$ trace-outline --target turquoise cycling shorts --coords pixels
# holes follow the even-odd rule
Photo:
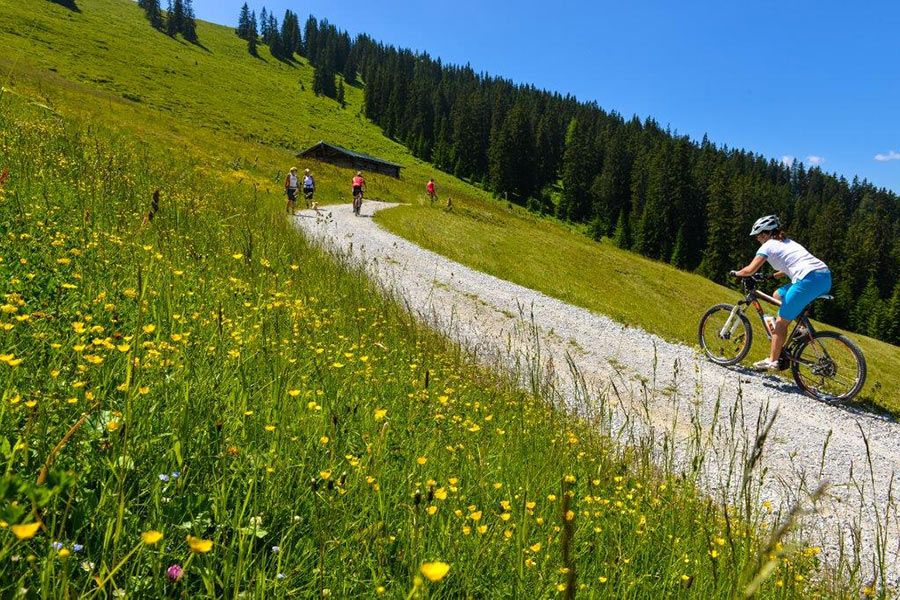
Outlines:
[[[819,296],[826,294],[830,291],[832,284],[831,272],[828,270],[810,272],[799,281],[782,286],[778,290],[782,303],[778,313],[781,318],[789,320],[795,320],[807,306]]]

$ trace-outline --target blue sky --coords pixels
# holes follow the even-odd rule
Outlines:
[[[365,32],[382,42],[423,51],[448,63],[470,63],[475,69],[599,103],[602,108],[652,118],[698,140],[706,132],[713,142],[746,149],[777,159],[791,157],[852,179],[854,174],[900,193],[900,3],[888,2],[650,2],[522,1],[515,3],[485,3],[473,0],[438,2],[334,0],[248,2],[255,11],[265,6],[280,18],[288,7],[304,19],[311,13],[355,34]],[[193,0],[199,19],[234,25],[243,0]]]

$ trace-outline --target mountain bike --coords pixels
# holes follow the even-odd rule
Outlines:
[[[807,395],[825,401],[846,401],[855,397],[865,384],[867,370],[864,355],[857,345],[845,336],[835,331],[816,331],[807,314],[812,302],[796,320],[779,358],[779,370],[790,369],[795,382]],[[717,304],[706,311],[699,323],[699,342],[706,356],[714,363],[727,366],[739,363],[749,352],[753,339],[753,331],[746,311],[750,305],[755,309],[768,339],[772,337],[760,300],[776,306],[782,305],[779,300],[757,289],[758,284],[773,278],[769,275],[755,275],[741,279],[745,297],[736,304]],[[819,296],[815,301],[834,300],[832,295]]]
[[[353,197],[353,202],[352,204],[353,208],[353,212],[355,216],[359,216],[361,208],[363,197],[363,193],[361,190],[354,192]]]

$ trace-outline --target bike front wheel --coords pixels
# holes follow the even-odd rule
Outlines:
[[[818,399],[828,401],[850,400],[857,395],[865,383],[867,372],[866,362],[862,351],[849,339],[841,334],[832,331],[816,332],[812,339],[803,342],[796,350],[791,365],[792,374],[796,382],[806,394]]]
[[[749,352],[752,342],[752,327],[746,316],[740,312],[736,312],[731,316],[735,306],[727,304],[719,304],[710,308],[702,317],[699,324],[699,343],[705,354],[712,361],[721,365],[733,365],[739,363]]]

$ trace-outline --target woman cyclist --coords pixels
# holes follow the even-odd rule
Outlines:
[[[766,261],[776,270],[775,277],[789,277],[791,282],[779,288],[773,296],[781,302],[773,332],[769,357],[753,364],[754,368],[763,371],[778,370],[778,359],[786,339],[788,326],[816,298],[829,292],[832,283],[830,270],[824,262],[814,256],[801,245],[786,236],[776,215],[769,215],[760,218],[754,224],[750,233],[761,245],[754,258],[748,265],[732,274],[739,277],[747,277],[755,274]]]

